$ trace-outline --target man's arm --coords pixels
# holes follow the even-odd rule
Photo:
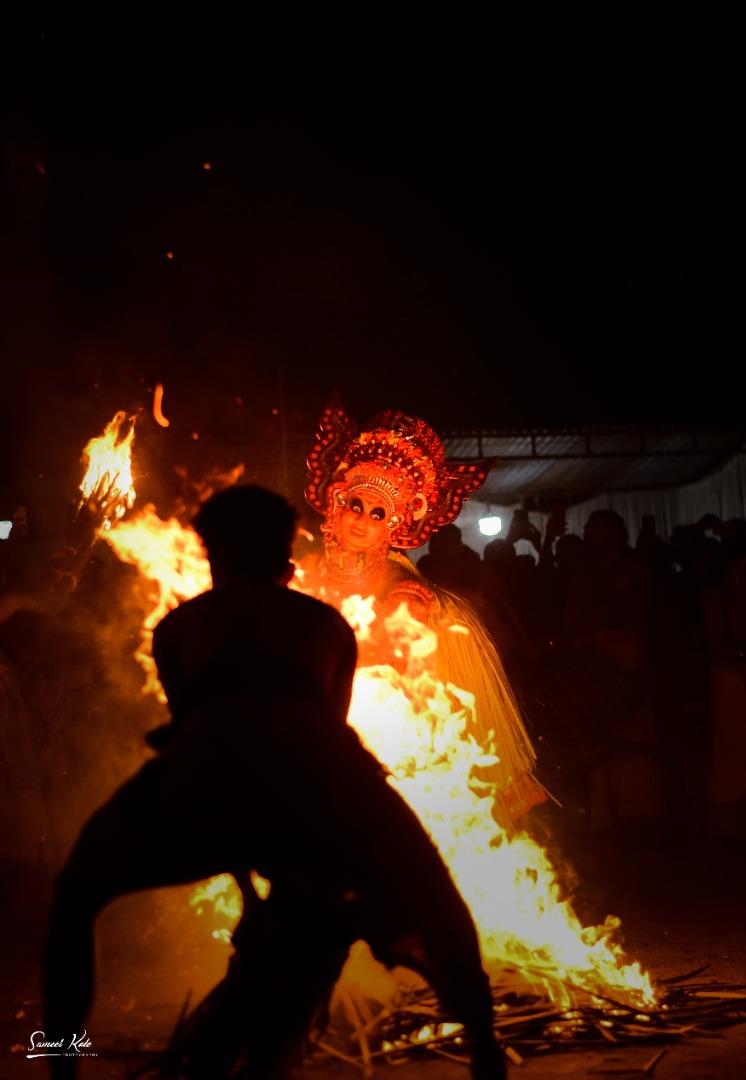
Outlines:
[[[346,724],[351,699],[353,681],[357,662],[357,643],[352,629],[340,618],[340,643],[338,649],[338,661],[332,682],[332,687],[329,701],[342,722]]]
[[[172,721],[162,725],[147,733],[146,740],[151,748],[160,751],[170,740],[174,733],[173,719],[178,711],[178,671],[172,646],[170,642],[170,633],[171,625],[168,614],[155,629],[152,642],[152,651],[159,679],[166,695],[172,718]]]
[[[165,616],[156,627],[153,636],[152,649],[159,679],[167,698],[172,716],[178,711],[183,693],[183,678],[178,658],[177,642],[181,639],[186,628],[183,620],[180,615],[182,609],[178,608]]]

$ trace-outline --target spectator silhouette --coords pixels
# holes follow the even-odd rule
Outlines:
[[[561,578],[568,582],[574,577],[581,567],[583,558],[583,540],[575,534],[566,534],[558,539],[555,551],[555,562],[556,568]]]
[[[498,630],[495,635],[501,655],[509,669],[512,679],[521,681],[523,668],[533,648],[530,634],[525,621],[525,613],[519,609],[515,582],[517,559],[513,540],[505,538],[495,538],[486,545],[483,554],[484,561],[482,566],[481,591],[493,610]]]
[[[485,547],[483,555],[485,563],[499,576],[509,576],[511,567],[516,556],[515,549],[512,542],[504,538],[494,538]]]
[[[646,514],[642,518],[640,532],[635,547],[635,551],[639,559],[647,565],[652,572],[657,574],[664,572],[668,564],[669,552],[667,545],[657,533],[654,515]]]
[[[463,543],[461,530],[456,524],[451,524],[436,532],[430,537],[428,554],[422,557],[417,564],[419,571],[432,582],[441,587],[460,595],[479,589],[481,560],[476,552]]]
[[[544,642],[553,646],[562,634],[570,586],[582,568],[584,551],[582,538],[574,534],[564,534],[556,540],[553,558],[550,563],[545,556],[540,565],[544,598]]]

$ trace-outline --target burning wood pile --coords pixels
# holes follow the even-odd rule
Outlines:
[[[565,985],[571,1008],[555,1004],[546,995],[512,989],[512,971],[503,972],[504,982],[493,982],[494,1030],[509,1060],[519,1066],[525,1058],[538,1057],[552,1052],[637,1047],[659,1047],[637,1071],[649,1076],[668,1049],[685,1038],[710,1035],[718,1030],[746,1019],[746,984],[721,983],[714,980],[695,981],[708,966],[660,981],[656,985],[656,1005],[637,1009],[610,997],[588,996],[571,983]],[[427,987],[407,994],[394,1010],[383,1008],[375,1014],[364,1000],[347,995],[339,1012],[340,1021],[326,1031],[309,1060],[335,1058],[357,1068],[366,1077],[374,1076],[377,1067],[438,1057],[469,1065],[460,1026],[441,1014],[436,997]],[[631,1072],[633,1067],[618,1071]]]

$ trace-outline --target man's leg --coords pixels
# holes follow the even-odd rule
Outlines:
[[[499,1080],[506,1075],[503,1055],[495,1039],[493,1024],[493,1003],[488,977],[483,971],[476,934],[452,924],[438,928],[437,941],[425,940],[424,945],[431,983],[443,1005],[456,1019],[463,1023],[471,1054],[471,1073],[474,1080]]]
[[[50,1039],[68,1038],[81,1032],[92,1003],[94,983],[93,929],[96,916],[113,899],[138,890],[195,881],[226,869],[217,858],[208,858],[203,852],[208,849],[185,823],[178,823],[173,811],[163,805],[160,761],[148,763],[99,810],[85,826],[65,866],[57,879],[45,946],[43,969],[44,1029]],[[49,1059],[53,1076],[62,1078],[75,1075],[74,1058]]]
[[[436,848],[412,811],[387,784],[371,792],[366,805],[379,813],[368,827],[364,842],[358,846],[367,864],[361,868],[369,883],[367,894],[371,923],[370,945],[384,963],[408,963],[428,980],[453,1019],[464,1024],[472,1058],[472,1076],[477,1080],[498,1080],[505,1075],[504,1061],[493,1032],[493,1005],[489,982],[482,966],[477,931],[469,911]],[[396,957],[396,942],[409,939],[410,954]]]
[[[300,1064],[300,1057],[312,1025],[325,1017],[329,999],[346,960],[353,940],[340,901],[326,901],[318,896],[290,894],[276,896],[274,911],[267,911],[267,934],[263,933],[262,919],[252,921],[242,945],[240,957],[245,979],[244,1007],[247,1035],[247,1058],[253,1078],[283,1077],[291,1066]]]
[[[336,899],[325,902],[316,895],[284,888],[275,881],[269,901],[250,900],[233,938],[236,949],[227,974],[187,1020],[164,1057],[165,1072],[207,1080],[225,1075],[243,1059],[253,1080],[278,1080],[299,1063],[309,1030],[316,1020],[324,1019],[326,1007],[356,935],[344,913],[344,903]]]

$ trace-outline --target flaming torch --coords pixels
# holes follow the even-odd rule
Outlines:
[[[77,515],[72,527],[72,548],[75,553],[70,571],[78,578],[102,532],[109,529],[113,521],[119,520],[134,503],[136,495],[132,475],[132,452],[135,420],[120,409],[106,426],[102,434],[90,440],[83,450],[82,460],[86,468],[80,487],[80,498]]]
[[[126,510],[133,506],[136,493],[133,485],[132,468],[132,453],[135,418],[126,416],[120,409],[106,426],[102,434],[90,440],[83,450],[82,459],[87,468],[80,486],[81,498],[79,505],[79,514],[85,505],[94,502],[101,519],[99,531],[109,527],[112,519],[120,519]]]
[[[81,454],[85,472],[79,488],[80,495],[76,514],[67,532],[65,547],[52,558],[48,580],[45,584],[46,596],[41,602],[43,609],[52,613],[59,611],[75,588],[100,536],[134,504],[135,496],[132,473],[132,454],[135,418],[127,416],[124,411],[117,411],[100,436],[90,439]]]

